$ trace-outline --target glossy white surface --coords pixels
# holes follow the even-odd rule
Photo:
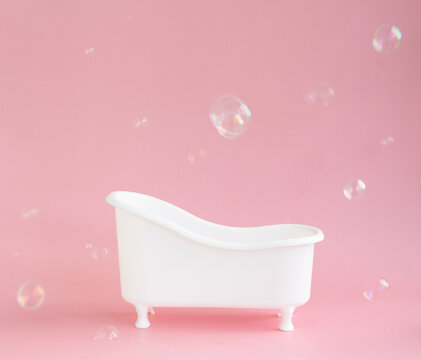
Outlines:
[[[175,206],[150,196],[120,191],[109,194],[106,201],[116,207],[116,217],[122,297],[135,306],[138,314],[137,327],[149,327],[148,312],[149,307],[222,307],[245,308],[279,308],[283,316],[280,327],[281,330],[289,331],[293,329],[291,320],[294,308],[307,302],[310,296],[314,243],[323,240],[323,234],[319,229],[304,225],[274,225],[248,228],[223,226],[205,221]]]

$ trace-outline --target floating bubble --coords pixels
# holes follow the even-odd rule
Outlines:
[[[101,327],[97,329],[93,337],[93,340],[98,341],[111,342],[115,342],[119,341],[120,335],[120,334],[119,330],[115,327],[110,325],[106,325]]]
[[[335,94],[334,90],[329,86],[325,84],[321,83],[308,90],[305,96],[305,101],[309,104],[319,104],[324,106],[328,106],[332,100]]]
[[[199,153],[199,157],[204,160],[205,158],[206,160],[207,154],[207,153],[204,149],[200,149]]]
[[[88,55],[93,55],[94,53],[94,48],[92,47],[87,48],[85,50],[85,54]]]
[[[395,139],[391,136],[387,136],[387,137],[382,138],[380,142],[381,145],[385,146],[392,145],[390,144],[394,143]]]
[[[24,219],[25,219],[37,216],[39,214],[39,210],[36,208],[34,208],[24,207],[21,212],[21,218]]]
[[[187,159],[190,164],[194,164],[195,162],[200,160],[200,161],[204,162],[207,156],[207,152],[203,149],[200,149],[199,153],[197,155],[192,153],[188,154]]]
[[[147,126],[149,122],[147,118],[145,117],[141,117],[143,118],[137,118],[134,123],[134,125],[136,128],[145,127]]]
[[[400,31],[396,26],[392,25],[384,24],[379,27],[376,31],[373,38],[372,43],[374,49],[379,53],[388,54],[396,50],[400,46],[402,35]]]
[[[248,107],[238,98],[232,95],[222,95],[212,104],[209,115],[211,122],[216,128],[220,135],[228,139],[232,139],[236,138],[243,133],[249,128],[252,119],[252,115]]]
[[[367,300],[371,302],[378,302],[376,303],[383,302],[390,294],[390,285],[388,281],[383,278],[379,278],[381,279],[376,280],[376,282],[363,291],[363,297]]]
[[[191,164],[195,163],[196,159],[196,156],[192,154],[188,154],[187,158],[189,163]]]
[[[17,293],[17,300],[19,305],[23,308],[28,310],[32,310],[36,309],[41,306],[44,300],[45,296],[45,292],[42,286],[38,284],[31,282],[26,282],[20,286]]]
[[[366,186],[364,182],[362,180],[358,179],[350,179],[345,185],[343,191],[346,198],[350,200],[353,199],[358,199],[362,198],[365,194],[366,190]]]
[[[104,246],[100,245],[96,245],[91,243],[87,243],[85,246],[88,250],[91,257],[93,259],[97,261],[98,260],[102,260],[106,258],[108,256],[109,252],[108,248]]]

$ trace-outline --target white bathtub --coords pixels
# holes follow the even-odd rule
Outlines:
[[[267,308],[280,309],[282,319],[279,328],[285,331],[293,331],[292,316],[294,308],[309,301],[311,284],[314,244],[324,239],[323,233],[319,229],[304,225],[275,225],[256,227],[232,227],[215,224],[201,219],[175,206],[151,196],[125,191],[117,191],[109,194],[105,200],[116,208],[117,234],[122,297],[135,306],[138,316],[136,328],[149,328],[148,312],[153,312],[153,307],[198,307]]]

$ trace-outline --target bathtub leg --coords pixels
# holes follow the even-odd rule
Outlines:
[[[283,331],[292,331],[294,328],[292,321],[292,318],[295,307],[291,306],[289,306],[281,308],[280,313],[282,314],[282,318],[281,322],[279,326],[279,329]]]
[[[155,315],[155,312],[153,307],[149,307],[148,310],[148,311],[151,315]]]
[[[150,323],[148,319],[148,307],[147,307],[140,305],[136,305],[136,310],[138,317],[137,322],[136,320],[135,326],[138,328],[148,328],[150,325]]]

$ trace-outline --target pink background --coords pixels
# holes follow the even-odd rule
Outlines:
[[[0,306],[0,359],[290,359],[420,359],[421,349],[421,281],[421,247],[419,225],[421,210],[421,40],[420,3],[416,1],[192,1],[52,1],[5,1],[0,4],[0,117],[1,227],[0,258],[1,301]],[[135,310],[121,299],[114,217],[114,211],[103,199],[112,190],[129,190],[157,196],[208,220],[227,225],[248,226],[282,223],[305,223],[322,228],[327,239],[316,247],[311,302],[296,310],[294,333],[276,331],[279,321],[275,310],[181,309],[158,309],[149,330],[134,329]],[[235,140],[222,139],[207,117],[212,100],[224,93],[236,94],[249,106],[254,118],[249,130]],[[385,23],[395,24],[403,33],[401,48],[389,55],[376,54],[370,42],[377,27]],[[45,303],[36,311],[23,310],[16,301],[17,288],[26,281],[40,282],[46,291]],[[306,89],[321,82],[329,84],[336,92],[329,106],[308,105],[304,99]],[[390,282],[391,294],[381,305],[369,302],[362,297],[362,290],[382,276]],[[365,198],[348,201],[341,190],[350,178],[360,178],[368,185]],[[120,341],[113,343],[92,341],[93,334],[102,325],[113,325],[120,330]],[[85,246],[88,242],[110,250],[107,258],[94,261]],[[380,139],[391,135],[396,141],[388,146],[380,145]],[[208,155],[191,163],[188,156],[197,156],[202,148]],[[147,117],[147,126],[135,127],[136,118]],[[21,217],[26,209],[38,209],[38,213]]]

